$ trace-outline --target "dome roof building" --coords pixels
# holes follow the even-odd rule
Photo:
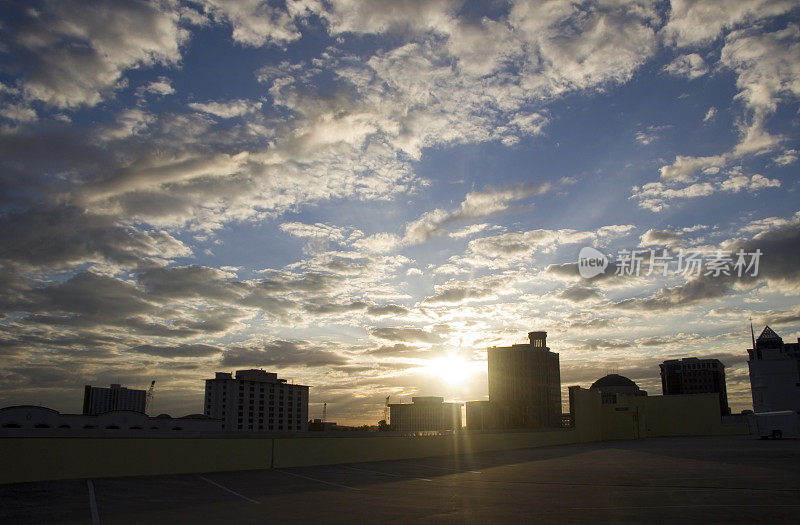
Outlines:
[[[646,396],[647,392],[640,389],[636,383],[627,377],[617,374],[609,374],[597,380],[591,385],[590,390],[600,391],[602,398],[602,404],[612,404],[617,402],[617,395],[640,396]]]

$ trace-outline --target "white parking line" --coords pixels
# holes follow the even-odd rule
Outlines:
[[[241,498],[255,504],[259,504],[259,502],[243,495],[226,487],[203,476],[199,475],[197,477],[207,482]]]
[[[399,474],[390,473],[359,468],[354,467],[342,466],[341,468],[352,470],[383,475],[395,477],[406,478],[406,477]],[[422,481],[431,482],[432,480],[425,478],[414,477],[413,479],[422,480]]]
[[[321,483],[346,489],[359,491],[361,489],[326,481],[311,477],[302,475],[299,474],[278,469],[273,469],[274,471],[289,475]]]
[[[87,480],[87,484],[89,496],[90,508],[92,523],[92,525],[99,525],[100,521],[99,514],[97,507],[94,488],[92,480]]]

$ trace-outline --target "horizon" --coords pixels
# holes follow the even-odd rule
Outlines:
[[[738,2],[714,9],[686,2],[382,2],[308,1],[255,5],[233,2],[42,2],[0,6],[0,139],[1,187],[0,276],[4,290],[0,312],[0,406],[39,404],[63,412],[80,412],[84,384],[144,389],[155,379],[154,411],[178,416],[202,412],[204,381],[219,371],[259,368],[310,387],[309,419],[319,418],[326,402],[328,419],[343,425],[378,424],[388,395],[393,403],[416,396],[440,396],[455,402],[487,399],[486,348],[526,342],[528,331],[547,331],[549,349],[559,354],[563,406],[568,385],[587,386],[613,369],[653,396],[661,393],[658,363],[687,357],[716,358],[724,363],[731,412],[752,408],[747,362],[751,322],[758,334],[769,324],[787,343],[800,340],[800,176],[800,7],[791,2]]]

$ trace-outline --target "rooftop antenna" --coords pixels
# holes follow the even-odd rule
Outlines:
[[[752,320],[752,316],[749,317],[750,323],[751,332],[752,344],[753,345],[752,348],[754,349],[756,348],[756,344],[754,334]]]
[[[389,402],[390,396],[387,395],[385,399],[384,416],[384,420],[388,425],[389,413]]]

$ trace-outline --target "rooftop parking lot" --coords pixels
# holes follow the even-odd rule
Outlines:
[[[234,520],[238,523],[255,523],[271,519],[293,522],[477,522],[568,522],[619,523],[754,522],[795,523],[800,511],[800,440],[761,441],[742,436],[719,437],[667,438],[569,445],[444,457],[298,468],[183,475],[76,480],[0,485],[0,523],[207,523]]]

